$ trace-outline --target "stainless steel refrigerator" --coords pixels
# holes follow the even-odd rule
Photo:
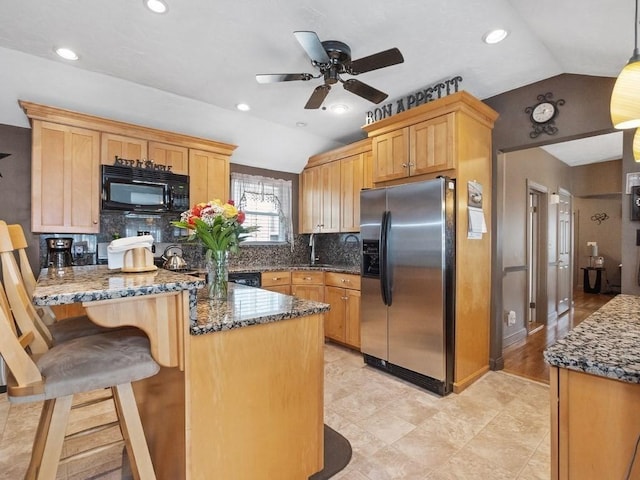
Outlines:
[[[453,382],[455,234],[455,181],[443,177],[432,180],[377,189],[363,190],[361,194],[362,279],[361,292],[361,348],[366,363],[441,395],[450,393]]]

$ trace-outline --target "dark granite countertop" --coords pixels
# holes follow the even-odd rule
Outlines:
[[[206,284],[203,279],[161,269],[149,272],[129,273],[124,273],[119,270],[109,270],[106,265],[93,265],[89,266],[68,267],[61,269],[43,269],[40,273],[34,294],[33,303],[38,306],[57,305],[112,299],[186,290],[194,290],[202,287]]]
[[[308,270],[323,271],[353,274],[360,275],[360,266],[324,264],[313,265],[305,264],[292,264],[290,265],[260,265],[236,267],[231,267],[229,271],[238,272],[264,272],[288,270]]]
[[[229,283],[228,297],[226,301],[213,301],[208,299],[206,289],[200,290],[198,294],[197,309],[197,322],[191,325],[191,334],[196,335],[222,331],[260,324],[268,323],[326,312],[329,310],[329,305],[247,286]]]
[[[640,383],[640,297],[629,295],[618,295],[591,315],[544,352],[544,358],[550,365],[588,373],[631,383]]]

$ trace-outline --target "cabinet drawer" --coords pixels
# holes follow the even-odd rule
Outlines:
[[[293,271],[291,277],[291,283],[299,285],[308,284],[323,285],[324,281],[324,271],[300,271]]]
[[[261,275],[261,284],[263,287],[283,285],[289,285],[291,282],[291,275],[290,271],[273,271],[269,272],[263,272]]]
[[[325,272],[325,285],[351,289],[360,290],[361,286],[360,282],[361,280],[359,275],[352,274],[348,274],[332,272]]]
[[[262,286],[263,289],[282,294],[289,295],[291,294],[291,286],[287,284],[288,285],[268,286]]]

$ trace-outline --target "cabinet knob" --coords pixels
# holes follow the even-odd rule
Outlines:
[[[313,280],[312,279],[311,277],[304,277],[304,280],[309,281]]]
[[[407,168],[408,166],[408,164],[407,163],[403,163],[400,165],[404,168]]]
[[[349,298],[345,296],[340,298],[343,300],[347,300]]]
[[[272,277],[272,280],[276,281],[279,280],[279,277]]]

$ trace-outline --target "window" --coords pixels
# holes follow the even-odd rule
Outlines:
[[[291,193],[292,189],[291,181],[237,173],[231,173],[231,197],[235,203],[246,215],[245,225],[260,227],[257,231],[253,233],[244,241],[254,243],[292,243]]]

